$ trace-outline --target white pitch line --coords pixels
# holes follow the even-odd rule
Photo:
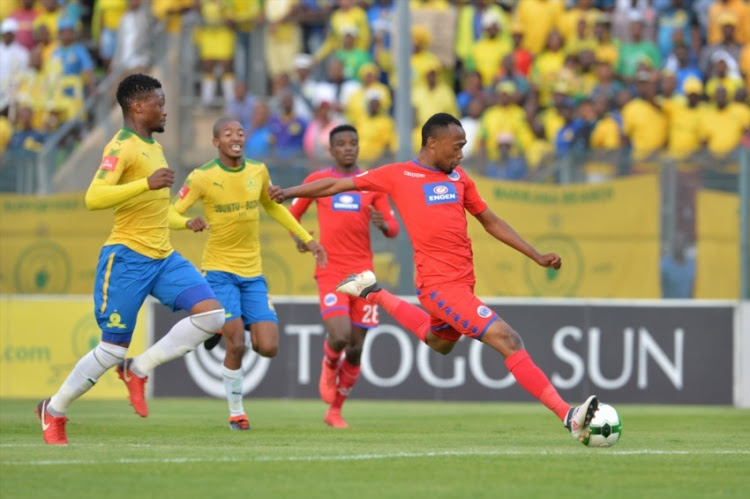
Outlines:
[[[379,460],[406,458],[459,457],[474,456],[556,456],[580,454],[581,450],[572,450],[566,451],[531,450],[461,451],[446,451],[415,453],[406,452],[392,453],[336,455],[328,456],[258,456],[245,458],[223,457],[141,458],[122,458],[109,460],[101,459],[69,459],[25,460],[0,461],[0,465],[7,466],[43,466],[66,465],[121,464],[172,464],[217,463],[286,462],[316,462],[339,461]],[[750,450],[716,450],[704,451],[643,449],[639,450],[628,450],[600,449],[598,456],[608,455],[619,456],[646,455],[672,455],[676,456],[693,455],[750,455]]]

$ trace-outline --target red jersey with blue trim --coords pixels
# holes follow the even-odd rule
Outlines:
[[[326,250],[328,257],[328,265],[323,269],[316,267],[315,277],[325,275],[342,278],[349,274],[373,268],[373,256],[370,243],[370,231],[373,226],[370,221],[370,206],[381,212],[388,227],[386,237],[394,237],[398,234],[399,226],[386,194],[364,190],[341,193],[328,197],[314,199],[306,198],[295,198],[291,205],[290,212],[299,221],[311,203],[316,201],[320,236],[320,242]],[[363,173],[359,168],[348,175],[337,171],[332,167],[309,174],[304,183],[330,177],[347,177]]]
[[[422,165],[414,161],[389,164],[360,174],[353,179],[358,190],[386,192],[393,201],[403,221],[413,246],[416,269],[416,286],[420,288],[450,282],[467,282],[473,285],[475,281],[471,241],[468,237],[466,211],[476,216],[486,209],[487,205],[478,192],[475,184],[459,166],[450,174]]]

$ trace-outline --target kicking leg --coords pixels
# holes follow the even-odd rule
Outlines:
[[[574,437],[580,440],[586,436],[589,431],[590,421],[597,409],[598,401],[595,396],[591,396],[581,406],[572,407],[562,399],[557,391],[543,372],[533,361],[524,347],[520,336],[503,319],[498,318],[489,325],[481,339],[485,343],[499,352],[505,359],[506,365],[517,381],[524,389],[541,402],[561,419]]]

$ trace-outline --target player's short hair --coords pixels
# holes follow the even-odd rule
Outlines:
[[[156,79],[147,75],[138,73],[125,77],[119,84],[117,89],[116,98],[123,112],[127,112],[130,105],[136,100],[140,99],[146,94],[155,90],[162,88],[161,83]]]
[[[356,134],[358,133],[355,127],[349,124],[343,124],[337,126],[330,131],[329,136],[329,145],[333,145],[334,138],[337,134],[345,132],[352,132]]]
[[[422,138],[422,146],[426,146],[427,139],[431,137],[435,138],[439,132],[443,130],[452,124],[462,127],[461,122],[456,118],[450,114],[446,113],[437,113],[432,116],[426,121],[421,130]]]
[[[216,138],[218,137],[222,127],[227,123],[236,122],[240,123],[237,119],[230,117],[222,117],[215,122],[213,126],[213,137]]]

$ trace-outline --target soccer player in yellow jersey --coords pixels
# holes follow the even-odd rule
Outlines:
[[[44,439],[48,444],[67,445],[65,414],[71,402],[86,393],[108,369],[117,366],[117,372],[128,388],[131,405],[141,417],[149,415],[143,391],[148,373],[165,362],[183,356],[221,329],[224,322],[224,311],[209,285],[193,265],[172,249],[169,238],[169,189],[174,180],[174,171],[168,168],[161,146],[153,138],[153,133],[163,132],[166,119],[164,91],[159,81],[144,74],[135,74],[122,79],[117,90],[117,100],[123,111],[125,125],[106,146],[102,161],[84,199],[89,210],[114,209],[114,227],[100,254],[94,289],[94,312],[102,334],[102,342],[80,359],[60,388],[52,397],[39,402],[36,411],[42,425]],[[176,323],[166,335],[135,359],[125,358],[140,307],[149,293],[170,308],[188,311],[190,315]]]
[[[273,357],[277,354],[279,339],[277,316],[269,299],[266,281],[262,273],[259,234],[259,206],[302,241],[313,254],[319,265],[325,266],[327,258],[324,249],[299,224],[286,208],[273,202],[266,191],[271,181],[265,164],[244,157],[245,135],[242,125],[232,118],[221,118],[215,124],[213,130],[213,145],[218,149],[218,157],[195,170],[189,175],[172,204],[170,218],[174,229],[188,229],[198,232],[209,228],[209,237],[202,258],[201,266],[205,276],[226,311],[226,322],[222,330],[227,346],[222,372],[230,411],[229,425],[232,430],[249,430],[250,426],[242,404],[242,358],[245,352],[245,327],[249,326],[253,349],[262,356]],[[191,219],[181,215],[198,200],[202,202],[207,221],[200,217]]]

